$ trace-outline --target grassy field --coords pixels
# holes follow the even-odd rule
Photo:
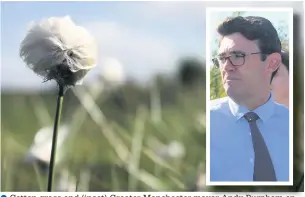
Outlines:
[[[192,78],[180,76],[180,80],[176,77],[156,77],[154,85],[144,87],[131,82],[119,87],[111,87],[101,90],[101,83],[89,87],[81,86],[68,91],[65,97],[61,124],[69,125],[69,137],[62,148],[57,151],[64,155],[63,160],[56,166],[57,184],[61,173],[67,169],[71,177],[75,177],[78,191],[192,191],[196,190],[207,191],[254,191],[258,190],[291,191],[294,187],[206,187],[204,179],[205,175],[206,144],[205,131],[205,79],[205,72]],[[24,158],[38,130],[47,126],[52,126],[56,103],[56,90],[47,93],[27,94],[9,94],[2,91],[2,119],[1,129],[2,133],[1,150],[1,191],[45,191],[47,184],[47,172],[40,163],[26,163]],[[296,146],[295,153],[295,180],[299,179],[302,160],[302,148]],[[302,114],[298,112],[297,117],[301,123]],[[304,127],[300,124],[295,124],[299,130]]]

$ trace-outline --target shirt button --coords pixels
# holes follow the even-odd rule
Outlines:
[[[253,163],[254,161],[254,159],[252,158],[250,158],[250,163]]]

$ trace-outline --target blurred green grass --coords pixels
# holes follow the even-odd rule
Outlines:
[[[205,128],[198,119],[205,110],[205,80],[201,79],[190,85],[181,84],[177,78],[164,77],[160,75],[155,78],[154,86],[146,87],[141,86],[131,81],[122,86],[103,91],[98,95],[88,87],[77,87],[68,91],[65,97],[61,123],[69,125],[71,134],[65,143],[64,150],[66,154],[62,163],[57,166],[55,172],[59,173],[60,169],[69,169],[70,173],[77,177],[85,169],[89,170],[92,176],[89,185],[89,191],[141,191],[145,190],[164,191],[184,191],[196,185],[199,164],[205,161]],[[41,127],[52,126],[55,110],[56,90],[47,93],[27,94],[11,94],[2,92],[2,111],[1,172],[1,185],[2,191],[32,191],[45,190],[47,182],[46,174],[41,174],[35,166],[24,162],[24,157],[32,143],[36,133]],[[173,141],[181,143],[185,149],[185,154],[177,158],[170,156],[166,148]],[[203,71],[201,77],[206,75]]]

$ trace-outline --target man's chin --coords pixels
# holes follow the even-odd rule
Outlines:
[[[228,82],[224,84],[224,89],[227,91],[238,91],[239,87],[238,89],[238,84],[233,82],[229,82],[228,84]]]
[[[240,89],[236,88],[237,87],[233,87],[229,85],[227,86],[224,87],[224,88],[227,95],[228,96],[233,98],[240,95],[241,93]]]

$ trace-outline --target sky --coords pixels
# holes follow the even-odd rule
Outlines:
[[[120,62],[124,69],[125,74],[139,80],[145,80],[154,73],[159,72],[171,72],[176,69],[177,61],[184,56],[191,56],[199,58],[204,58],[205,50],[204,42],[205,28],[205,8],[201,2],[195,2],[187,3],[179,2],[175,3],[141,2],[29,2],[5,2],[2,6],[2,70],[1,89],[8,89],[19,88],[26,89],[41,88],[41,78],[37,77],[32,71],[28,69],[19,57],[19,44],[26,34],[27,27],[30,22],[53,16],[62,16],[69,15],[75,23],[84,27],[95,37],[99,45],[99,59],[97,67],[90,71],[89,78],[98,75],[104,65],[102,64],[108,58],[115,58]]]
[[[19,56],[19,47],[20,43],[26,34],[27,28],[30,22],[39,20],[53,16],[64,16],[69,15],[76,24],[84,27],[96,38],[99,48],[99,57],[97,67],[90,71],[88,76],[84,82],[89,82],[102,72],[104,67],[109,67],[108,60],[113,59],[121,64],[124,70],[124,74],[140,81],[145,81],[156,73],[167,73],[176,71],[177,67],[177,63],[179,59],[187,56],[195,57],[205,62],[206,37],[206,14],[205,10],[207,6],[228,6],[237,5],[241,6],[254,5],[262,5],[262,2],[227,2],[223,3],[219,2],[160,2],[156,1],[154,2],[1,2],[1,91],[7,90],[28,91],[45,89],[48,85],[42,83],[42,79],[34,74],[31,70],[26,67]],[[301,9],[299,4],[293,2],[277,2],[276,6],[292,5],[299,13]],[[274,6],[274,3],[267,2],[263,5],[270,6]]]

